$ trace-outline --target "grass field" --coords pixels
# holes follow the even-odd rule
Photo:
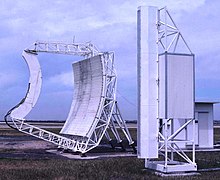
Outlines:
[[[197,176],[179,177],[160,177],[156,175],[151,171],[144,169],[144,160],[133,157],[107,158],[98,159],[92,160],[76,160],[66,158],[62,156],[54,156],[46,153],[45,149],[19,149],[8,148],[4,149],[0,149],[0,155],[1,153],[0,162],[0,179],[5,180],[14,180],[18,179],[25,180],[45,179],[46,180],[55,179],[59,180],[68,179],[110,179],[114,180],[127,179],[219,179],[220,175],[220,171],[206,172],[201,172],[201,175]],[[200,152],[196,154],[196,158],[197,164],[199,169],[210,168],[220,168],[220,152]],[[20,137],[27,136],[13,130],[5,129],[0,131],[0,137]],[[220,141],[220,129],[215,129],[215,142]],[[136,141],[136,129],[131,129],[131,133]],[[37,153],[37,156],[32,156],[32,153]],[[53,131],[58,132],[58,129],[53,129]],[[14,154],[11,158],[8,154]],[[13,145],[13,142],[10,143]],[[30,143],[32,142],[30,139]]]

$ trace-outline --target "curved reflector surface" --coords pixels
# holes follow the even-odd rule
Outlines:
[[[74,91],[73,100],[69,114],[67,119],[60,133],[79,136],[88,137],[94,126],[98,120],[98,115],[99,107],[102,105],[101,100],[104,92],[103,82],[104,84],[103,65],[102,59],[100,55],[99,55],[75,63],[73,64],[74,78]]]
[[[37,54],[29,53],[23,51],[22,55],[26,62],[28,66],[30,74],[29,83],[29,84],[26,96],[22,101],[18,107],[14,109],[11,113],[11,117],[14,118],[18,119],[22,119],[29,113],[36,103],[38,98],[40,94],[42,82],[42,75],[40,66],[39,62],[37,58]]]

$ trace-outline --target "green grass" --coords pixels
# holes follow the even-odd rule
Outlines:
[[[21,180],[28,179],[32,180],[39,179],[45,180],[56,179],[94,179],[99,180],[110,179],[114,180],[125,179],[162,179],[162,178],[155,175],[150,171],[143,170],[144,164],[144,160],[138,159],[134,157],[132,158],[113,158],[97,160],[56,160],[52,159],[48,160],[26,160],[28,159],[20,160],[13,160],[0,159],[0,167],[1,175],[0,179],[9,180],[15,180],[13,179]],[[202,172],[200,176],[164,178],[163,179],[218,179],[220,175],[220,170],[215,172]]]
[[[220,171],[208,172],[201,172],[201,176],[179,177],[173,177],[165,178],[159,177],[154,174],[150,171],[144,169],[144,160],[134,157],[112,158],[107,158],[91,160],[80,160],[53,158],[47,158],[42,156],[42,158],[27,158],[24,154],[24,157],[20,158],[0,158],[0,180],[33,180],[37,179],[48,180],[54,180],[79,179],[94,180],[108,179],[112,180],[143,179],[184,179],[219,179],[220,175]],[[199,169],[220,167],[220,152],[200,152],[196,154],[196,161]],[[27,136],[14,130],[6,129],[0,131],[0,136]],[[220,140],[220,131],[215,129],[215,134],[214,138],[216,142]],[[131,129],[132,138],[133,136],[136,141],[136,129]],[[8,153],[16,153],[16,151],[7,150]],[[54,132],[58,132],[60,130],[53,130]],[[38,150],[43,152],[46,150]]]
[[[121,178],[126,179],[141,179],[145,173],[142,170],[144,164],[144,160],[139,160],[136,158],[111,158],[113,159],[97,160],[52,160],[54,159],[48,160],[25,160],[21,161],[17,160],[10,160],[2,159],[0,162],[1,175],[0,179],[14,179],[16,176],[16,179],[77,179],[117,179]]]

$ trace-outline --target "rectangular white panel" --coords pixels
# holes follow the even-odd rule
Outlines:
[[[198,124],[199,134],[198,143],[200,148],[213,148],[213,118],[210,118],[211,114],[208,112],[198,112]]]
[[[96,117],[97,112],[99,108],[101,98],[103,89],[103,69],[101,56],[96,56],[91,58],[83,60],[73,64],[74,78],[74,93],[72,105],[67,119],[60,133],[86,137],[94,130],[95,121],[99,121]]]
[[[158,90],[157,81],[157,60],[158,50],[156,42],[157,40],[157,29],[156,25],[157,19],[157,7],[145,7],[143,6],[138,8],[138,31],[137,46],[138,58],[137,62],[138,66],[137,68],[138,74],[138,143],[138,158],[158,158],[158,122],[157,117],[158,111],[157,94]]]
[[[194,118],[194,55],[184,54],[176,54],[166,53],[159,56],[159,118]]]

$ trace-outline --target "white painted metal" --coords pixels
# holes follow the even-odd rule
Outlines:
[[[196,148],[213,148],[214,143],[213,132],[213,104],[217,103],[218,102],[210,101],[196,101],[195,104],[195,126],[194,128],[193,123],[188,124],[186,128],[185,128],[177,135],[175,139],[179,140],[179,142],[176,142],[178,146],[182,149],[188,148],[186,149],[188,149],[192,147],[192,141],[194,137],[194,141]],[[184,119],[176,119],[173,122],[174,133],[176,131],[185,124],[186,120]],[[171,134],[171,125],[168,125],[168,131],[169,137]],[[195,129],[194,132],[194,136],[193,133],[193,128]],[[190,142],[186,142],[187,139]]]
[[[158,28],[158,39],[157,43],[159,44],[159,48],[161,53],[166,52],[175,53],[175,52],[179,53],[183,53],[192,54],[192,52],[185,40],[182,34],[176,25],[174,21],[171,16],[166,7],[159,9],[158,14],[158,20],[157,24]]]
[[[161,130],[159,134],[159,153],[164,157],[164,161],[156,161],[146,160],[146,164],[145,162],[146,167],[152,169],[162,171],[166,173],[174,172],[179,171],[195,171],[197,170],[197,166],[195,162],[195,148],[194,139],[193,137],[188,139],[184,138],[180,138],[178,135],[183,132],[184,132],[187,127],[188,127],[191,123],[193,128],[194,127],[195,123],[194,119],[183,119],[181,120],[182,122],[180,127],[176,129],[172,128],[177,120],[175,119],[163,119],[163,124],[161,128],[160,127]],[[179,145],[183,144],[181,143],[186,144],[186,143],[192,147],[192,159],[188,157],[186,153],[184,151],[185,147],[183,150],[181,146]],[[178,155],[175,158],[174,154]],[[178,157],[178,160],[175,159]]]
[[[109,127],[108,127],[112,132],[116,139],[117,139],[118,143],[121,143],[122,141],[118,132],[117,128],[115,124],[117,124],[122,131],[125,135],[128,140],[129,144],[133,149],[135,154],[136,152],[136,148],[134,146],[134,141],[133,141],[128,129],[126,123],[123,119],[117,104],[117,103],[116,101],[115,107],[113,111],[112,117],[112,121],[110,123]],[[114,123],[115,122],[117,123]]]
[[[105,77],[103,73],[104,69],[103,68],[102,56],[94,56],[94,57],[87,59],[78,62],[73,64],[74,80],[74,93],[72,105],[67,119],[61,131],[61,133],[65,134],[82,136],[87,137],[95,130],[91,126],[98,123],[95,121],[99,121],[100,114],[98,111],[103,105],[105,93],[104,89],[105,85]]]
[[[212,145],[213,144],[213,140],[210,139],[213,139],[213,133],[210,137],[209,135],[209,131],[207,131],[209,123],[208,120],[209,113],[207,112],[199,112],[198,115],[199,122],[198,126],[199,130],[199,145],[202,149],[202,147],[207,147],[207,143],[209,146],[209,141],[212,141]]]
[[[10,110],[8,112],[5,117],[5,121],[9,126],[22,132],[55,144],[65,149],[70,149],[76,152],[85,153],[99,145],[101,140],[104,135],[108,136],[107,128],[113,131],[113,134],[118,131],[113,128],[111,128],[112,124],[115,128],[115,122],[121,128],[128,140],[130,145],[134,145],[129,132],[124,121],[121,116],[116,105],[116,86],[117,78],[114,66],[114,53],[110,52],[103,53],[99,53],[96,47],[90,43],[82,44],[72,44],[54,43],[36,42],[32,48],[24,51],[28,53],[24,57],[28,63],[31,74],[31,78],[27,95],[20,103]],[[90,128],[77,129],[77,133],[83,130],[83,133],[75,134],[64,128],[68,127],[72,128],[73,124],[68,124],[69,120],[62,131],[63,133],[74,134],[69,138],[44,130],[24,122],[23,115],[21,116],[19,114],[12,117],[11,114],[25,104],[27,104],[26,101],[30,94],[33,102],[31,107],[31,109],[36,102],[40,92],[41,81],[39,82],[41,75],[40,73],[36,73],[34,67],[39,70],[39,65],[36,56],[32,56],[38,52],[42,52],[64,54],[84,56],[91,58],[88,60],[84,60],[85,63],[89,62],[92,67],[98,69],[89,69],[88,64],[82,69],[88,72],[83,75],[91,75],[93,80],[89,82],[81,83],[86,89],[78,91],[81,88],[77,88],[76,100],[80,94],[77,93],[83,91],[90,93],[94,96],[94,98],[98,97],[98,100],[89,100],[91,105],[99,103],[98,109],[89,109],[92,111],[96,111],[96,116],[91,125],[92,120],[88,118],[89,124]],[[85,99],[84,103],[88,102],[89,95],[84,95]],[[80,79],[79,71],[76,71],[76,79]],[[93,87],[89,87],[91,82],[94,82]],[[84,114],[81,113],[81,117],[77,116],[82,120]],[[97,93],[97,97],[94,93],[100,90],[100,94]],[[116,139],[120,140],[119,134]],[[87,90],[87,86],[91,89]],[[71,114],[73,110],[72,108],[70,114]],[[94,62],[90,61],[94,59]],[[84,79],[88,81],[88,78]],[[100,95],[102,95],[100,101]],[[34,62],[37,66],[35,67]],[[33,62],[30,60],[33,59]],[[97,71],[101,70],[101,72]],[[22,119],[18,118],[22,117]]]
[[[91,57],[96,55],[100,52],[99,51],[96,46],[95,46],[91,43],[75,43],[69,44],[58,42],[43,42],[37,41],[28,48],[27,51],[33,52],[37,52],[54,53],[59,54],[74,55],[78,56]]]
[[[155,16],[155,11],[151,11],[148,9],[157,9],[154,7],[140,7],[138,11],[138,64],[138,77],[141,77],[145,72],[145,82],[143,83],[138,79],[140,88],[138,96],[139,96],[139,116],[140,118],[152,115],[151,120],[159,118],[160,123],[157,143],[160,145],[157,149],[159,153],[165,159],[162,161],[153,161],[146,153],[151,152],[149,148],[155,148],[155,144],[151,144],[148,142],[150,134],[154,128],[157,121],[150,121],[144,120],[139,122],[138,131],[143,135],[142,142],[139,138],[139,145],[146,158],[145,161],[145,167],[156,170],[162,171],[166,173],[180,171],[193,171],[197,170],[197,166],[195,162],[195,150],[194,135],[193,135],[192,139],[177,139],[182,132],[185,132],[188,125],[192,123],[193,130],[192,135],[195,129],[194,110],[194,65],[193,54],[179,30],[170,15],[166,8],[167,7],[160,9],[156,12],[157,16]],[[189,158],[185,153],[178,145],[180,143],[187,143],[191,145],[192,149],[192,158]],[[155,111],[154,106],[150,106],[147,108],[146,104],[142,104],[140,100],[144,99],[144,103],[150,99],[155,103],[155,97],[158,97],[159,103]],[[152,47],[155,51],[158,44],[158,53],[153,57],[150,51]],[[176,121],[181,119],[181,126],[175,129],[174,122]],[[159,59],[159,64],[155,63],[149,69],[145,67],[150,67],[149,62],[154,62],[158,59]],[[149,73],[154,76],[154,81],[149,81],[151,80],[148,76]],[[157,28],[153,25],[149,27],[149,23],[155,22],[156,20]],[[141,58],[148,59],[145,63],[141,64]],[[149,41],[149,39],[153,39],[158,36],[157,43],[154,41]],[[141,107],[147,113],[142,116],[141,111]],[[159,87],[155,86],[156,79]],[[179,157],[178,161],[174,155],[175,154]],[[148,32],[157,32],[156,35]],[[159,58],[159,53],[160,54],[165,54]],[[180,54],[185,54],[182,58]],[[144,93],[140,93],[142,88]],[[153,85],[155,88],[150,89]],[[158,68],[158,72],[154,70]],[[151,72],[157,72],[155,74]],[[149,128],[153,128],[150,131]],[[141,127],[143,124],[144,128]],[[158,73],[159,70],[160,76]]]
[[[158,129],[157,108],[158,110],[157,89],[158,89],[157,82],[158,75],[157,68],[157,62],[158,48],[156,43],[157,39],[156,19],[157,19],[157,7],[138,7],[138,38],[137,42],[138,48],[138,82],[138,158],[158,158]]]
[[[159,113],[159,118],[165,119],[168,118],[185,118],[187,119],[194,118],[194,55],[174,54],[166,53],[159,56]]]
[[[196,138],[198,142],[197,143],[198,147],[201,148],[213,148],[214,144],[214,138],[213,133],[214,135],[213,128],[213,104],[217,103],[218,102],[214,102],[206,101],[207,102],[201,101],[199,101],[195,103],[195,111],[197,115],[197,119],[196,117],[197,123],[197,133]]]
[[[30,53],[23,51],[22,55],[26,62],[28,66],[30,71],[30,75],[28,89],[28,93],[27,93],[23,103],[18,107],[14,109],[11,113],[11,117],[14,118],[23,119],[32,109],[36,103],[38,98],[40,94],[41,87],[42,81],[42,77],[40,65],[36,56],[36,54]]]

